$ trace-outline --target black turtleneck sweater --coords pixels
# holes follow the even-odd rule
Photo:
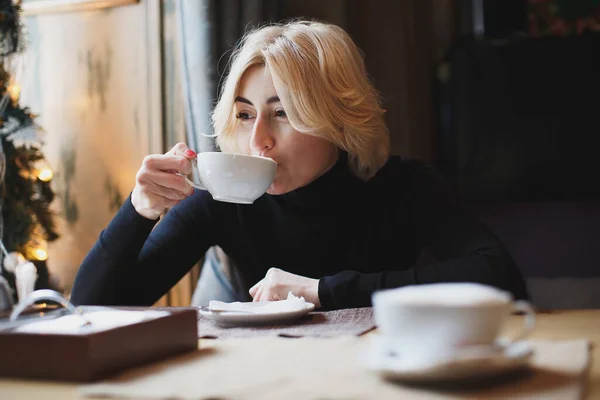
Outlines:
[[[76,276],[71,299],[76,304],[133,305],[151,305],[170,289],[204,254],[211,245],[219,245],[232,259],[251,285],[263,278],[271,266],[296,274],[319,279],[319,297],[324,309],[370,306],[372,293],[379,289],[438,282],[480,282],[510,291],[518,298],[527,298],[524,281],[514,261],[500,242],[487,228],[470,217],[433,169],[421,162],[394,157],[368,182],[361,181],[350,173],[346,157],[343,153],[334,167],[309,185],[283,195],[263,195],[251,205],[239,205],[215,201],[208,192],[198,191],[168,212],[158,224],[139,215],[128,199],[108,226],[83,262]],[[425,247],[435,256],[436,262],[416,266],[416,260]]]

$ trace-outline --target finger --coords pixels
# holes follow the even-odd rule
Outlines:
[[[152,170],[150,171],[146,171],[144,175],[141,180],[144,182],[152,183],[169,189],[173,189],[181,192],[185,194],[190,194],[190,187],[183,176],[180,175],[162,171],[156,171]]]
[[[278,292],[271,287],[266,287],[261,294],[261,297],[259,301],[276,301],[280,300],[280,295],[279,297]]]
[[[184,143],[180,142],[173,147],[170,152],[166,153],[168,154],[175,155],[180,155],[185,157],[190,160],[196,158],[196,152],[188,148],[188,146]]]
[[[145,169],[139,171],[136,177],[136,181],[139,186],[143,188],[148,188],[153,193],[174,199],[184,198],[194,193],[193,188],[186,182],[185,177],[160,171],[147,170]],[[178,196],[171,193],[172,190],[180,192],[183,196]],[[165,189],[166,190],[156,189],[157,185]]]
[[[190,174],[192,171],[192,166],[190,160],[184,156],[180,155],[171,155],[167,154],[165,155],[150,155],[145,157],[142,163],[142,169],[151,170],[167,171],[172,170],[180,172],[186,175]]]
[[[277,301],[281,300],[279,293],[273,291],[269,291],[268,298],[267,300],[272,301]]]
[[[149,185],[149,190],[154,194],[160,197],[170,200],[184,200],[187,196],[182,192],[174,189],[168,188],[153,183]]]
[[[175,206],[181,202],[181,200],[174,200],[168,199],[164,197],[153,194],[145,194],[144,207],[145,208],[156,211],[160,214],[164,209]]]
[[[190,196],[195,193],[194,192],[194,188],[191,184],[191,183],[187,181],[184,176],[181,176],[181,175],[178,171],[174,170],[167,170],[163,171],[160,171],[165,173],[172,174],[180,176],[181,177],[177,179],[181,182],[182,189],[178,183],[177,185],[177,189],[181,190],[186,196]]]
[[[264,280],[265,279],[263,279],[258,282],[252,287],[249,290],[249,294],[253,297],[255,297],[256,294],[261,285]]]
[[[260,286],[256,293],[256,294],[253,298],[253,302],[257,302],[261,301],[262,295],[262,291],[263,293],[264,287],[262,286]]]
[[[196,152],[190,149],[187,149],[184,153],[183,155],[187,158],[191,160],[192,159],[196,158],[197,155]]]
[[[187,145],[182,142],[180,142],[176,144],[164,155],[182,155],[186,152],[185,151],[189,149]]]

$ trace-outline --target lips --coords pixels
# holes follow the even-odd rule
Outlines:
[[[258,153],[260,154],[250,154],[252,155],[264,158],[267,158],[271,160],[276,162],[279,167],[280,163],[280,162],[274,158],[263,154]]]

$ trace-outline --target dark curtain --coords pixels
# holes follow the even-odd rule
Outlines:
[[[191,147],[203,151],[211,151],[215,150],[213,138],[202,134],[213,134],[209,115],[217,99],[221,84],[227,71],[232,48],[249,29],[270,21],[276,21],[281,18],[280,1],[276,0],[181,0],[176,3],[177,7],[180,37],[180,63],[182,71],[182,89],[184,96],[187,141]]]
[[[217,84],[216,90],[220,89],[222,78],[227,73],[231,51],[234,46],[247,31],[268,22],[281,20],[281,1],[277,0],[209,0],[209,13],[212,23],[212,34],[211,38],[212,52],[216,65],[216,75],[212,77]]]

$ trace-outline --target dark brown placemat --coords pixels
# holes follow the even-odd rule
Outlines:
[[[373,311],[371,307],[367,307],[321,312],[312,312],[296,320],[284,325],[234,326],[222,326],[198,313],[198,329],[200,338],[233,338],[267,336],[300,337],[310,336],[319,337],[359,336],[371,330],[375,327],[373,316]]]

